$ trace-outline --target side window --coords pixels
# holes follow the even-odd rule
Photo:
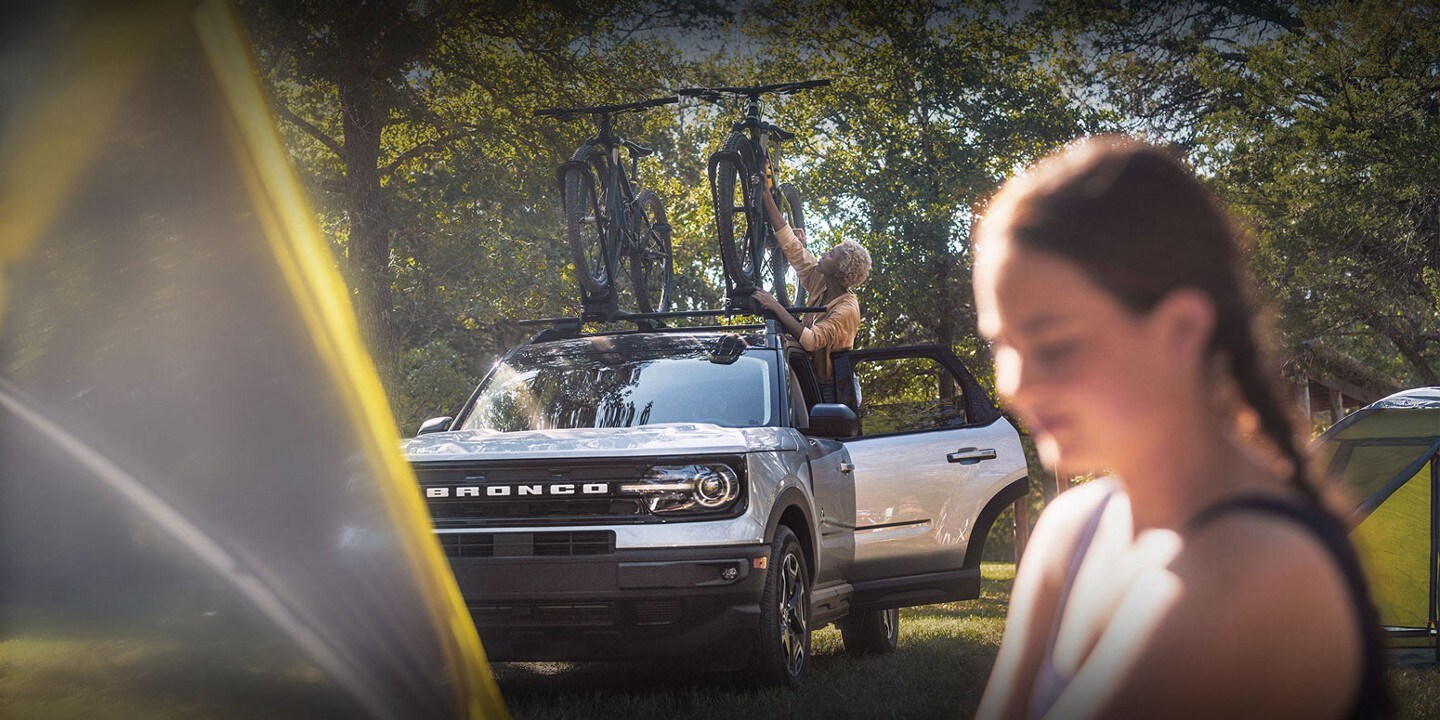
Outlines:
[[[920,356],[888,359],[858,360],[854,367],[858,404],[857,412],[866,436],[958,426],[967,423],[965,396],[960,384],[950,370],[936,358]]]
[[[804,396],[801,384],[795,372],[791,370],[788,374],[791,422],[791,426],[797,428],[809,428],[809,404]]]
[[[802,352],[794,352],[789,355],[789,365],[793,375],[798,382],[803,398],[803,404],[808,409],[820,401],[820,394],[818,384],[814,376],[813,368],[808,357]]]

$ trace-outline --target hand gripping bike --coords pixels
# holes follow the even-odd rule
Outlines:
[[[612,132],[612,117],[678,102],[678,97],[672,96],[633,103],[543,110],[535,114],[567,121],[586,115],[593,117],[600,132],[580,146],[569,160],[558,167],[556,177],[561,192],[566,225],[566,234],[582,296],[583,316],[612,319],[618,311],[619,281],[628,276],[640,313],[665,312],[670,308],[673,280],[671,233],[662,201],[654,191],[639,188],[636,181],[637,160],[655,152]],[[630,159],[628,172],[620,152],[626,149]],[[628,273],[621,273],[622,259],[628,266]]]
[[[779,158],[780,144],[793,138],[793,134],[763,120],[761,97],[766,94],[787,95],[830,84],[829,80],[810,81],[743,87],[692,88],[678,91],[678,95],[684,95],[723,105],[727,98],[741,98],[745,104],[744,118],[734,123],[722,149],[710,156],[708,170],[714,204],[718,239],[727,282],[727,295],[732,298],[747,296],[753,288],[764,288],[768,279],[774,295],[783,305],[791,305],[787,276],[790,272],[789,264],[779,247],[766,216],[760,192],[767,186],[790,224],[799,232],[804,228],[803,209],[798,191],[789,183],[762,183],[752,186],[751,178],[771,179]],[[796,282],[795,304],[803,305],[805,291]]]

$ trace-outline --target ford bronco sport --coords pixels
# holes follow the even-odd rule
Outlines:
[[[1026,464],[1016,431],[948,348],[932,346],[850,351],[833,356],[840,403],[822,403],[807,354],[776,332],[773,319],[765,326],[585,334],[549,329],[500,359],[455,417],[435,418],[404,444],[455,575],[491,660],[565,660],[690,658],[718,668],[746,666],[764,684],[797,684],[808,671],[811,630],[835,623],[849,652],[887,652],[897,646],[898,608],[979,597],[981,548],[996,516],[1027,491]]]

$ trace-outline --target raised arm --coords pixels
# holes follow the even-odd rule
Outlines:
[[[785,217],[776,204],[772,193],[767,189],[761,193],[768,221],[775,234],[779,246],[790,264],[796,271],[801,284],[809,288],[819,262],[806,248],[802,237],[794,229],[789,227]]]

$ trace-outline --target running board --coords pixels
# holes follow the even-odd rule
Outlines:
[[[843,582],[813,590],[811,604],[811,628],[818,628],[843,617],[852,611],[851,603],[853,590],[851,584]]]
[[[862,581],[854,584],[851,605],[851,612],[927,605],[953,601],[974,599],[980,597],[981,575],[979,567]]]

